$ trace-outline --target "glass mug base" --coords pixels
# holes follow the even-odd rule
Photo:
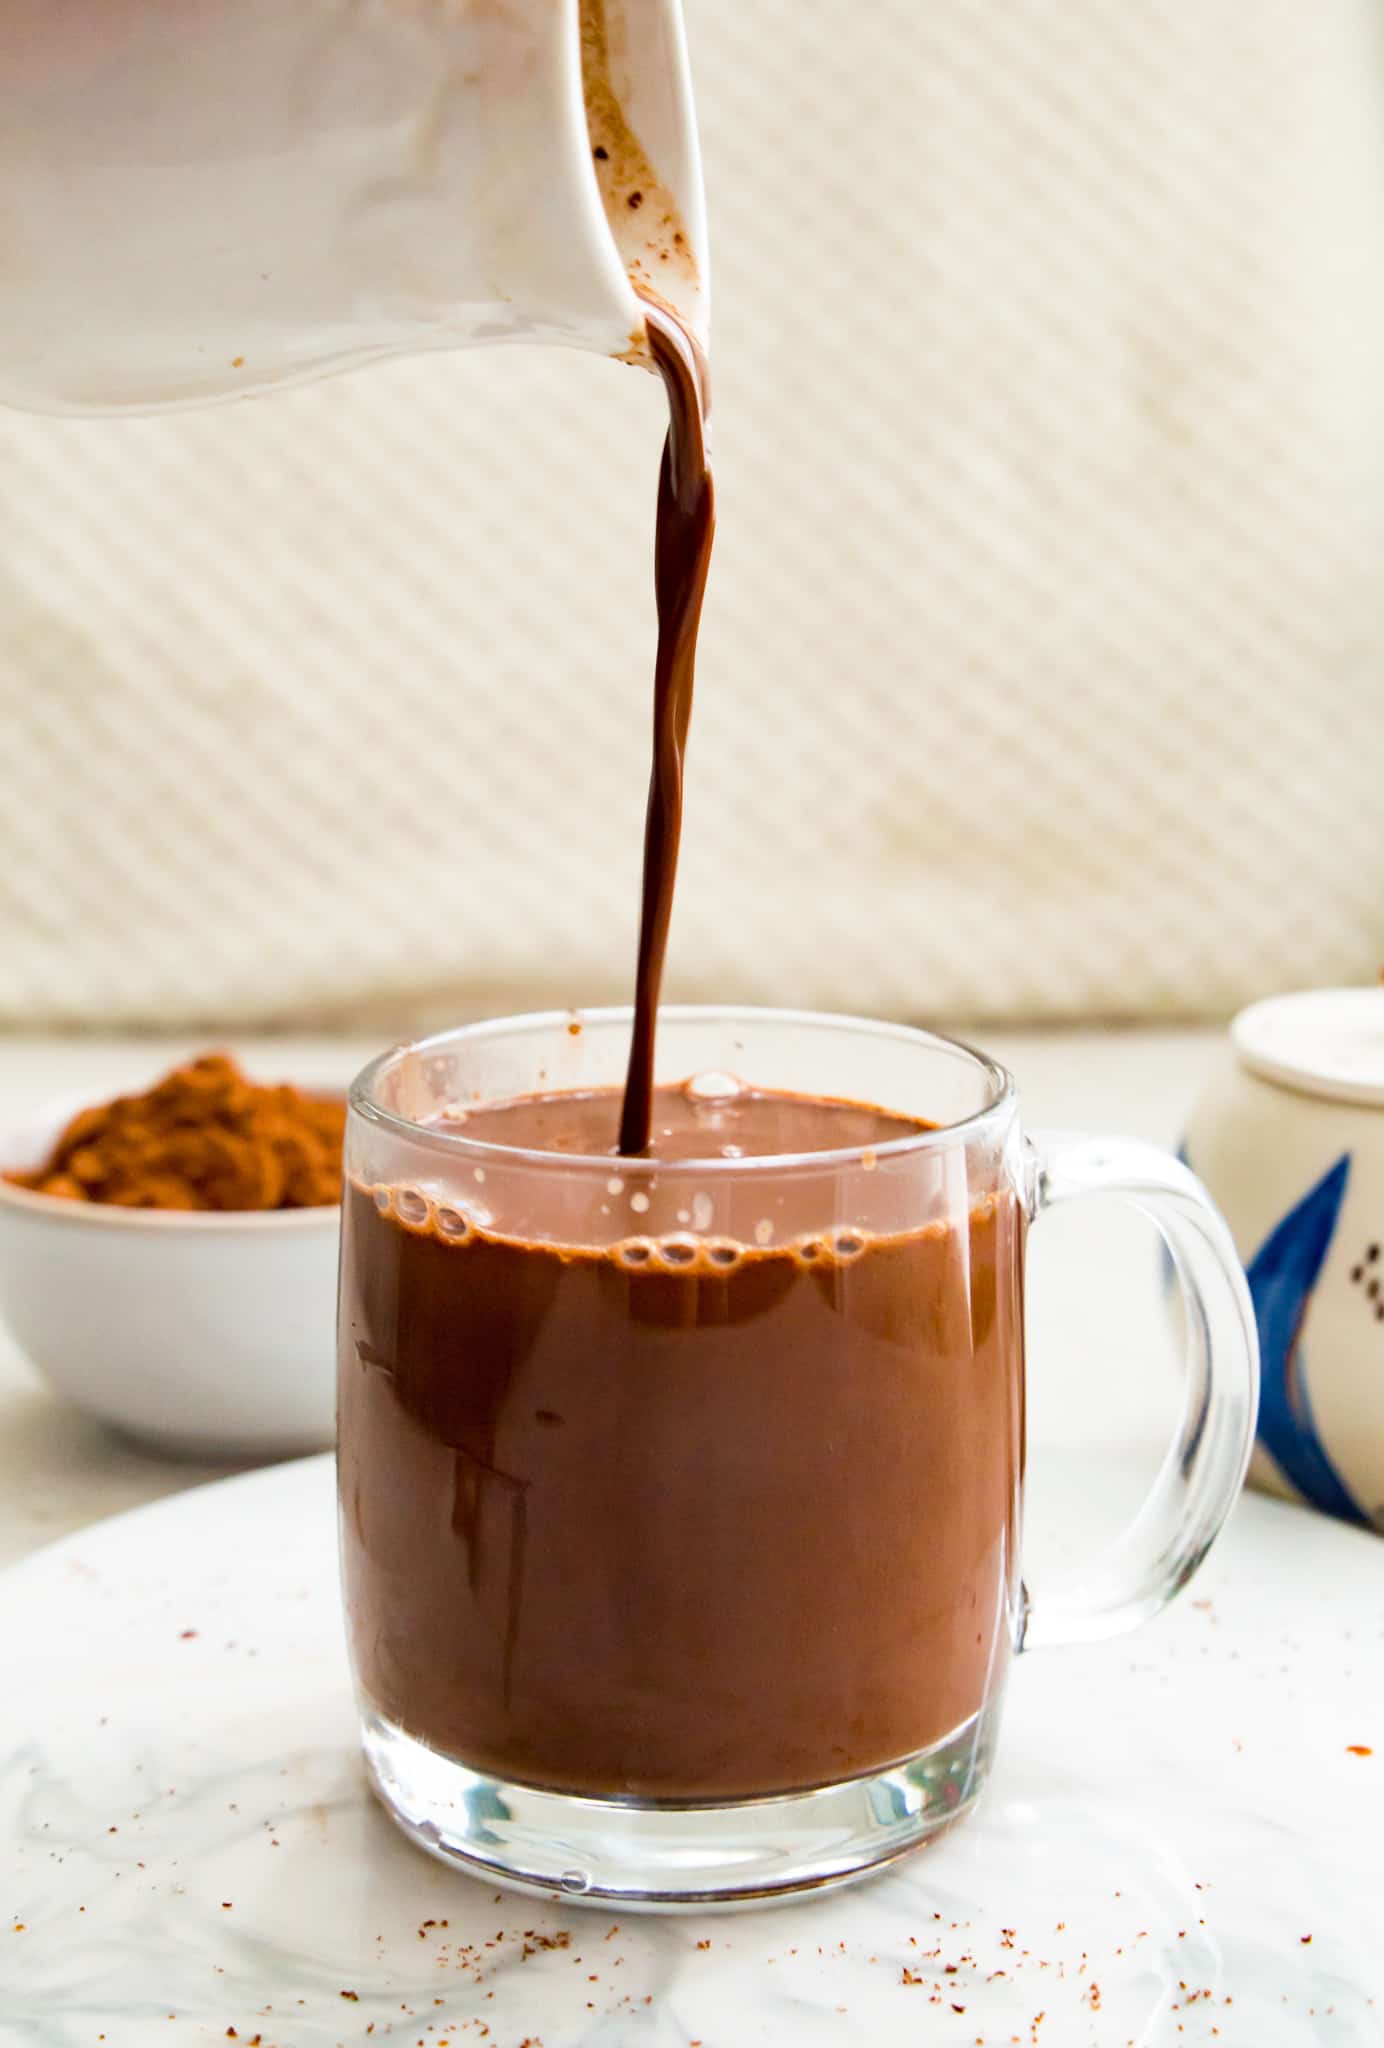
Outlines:
[[[428,1746],[371,1709],[362,1718],[363,1750],[372,1786],[385,1809],[410,1840],[444,1862],[508,1889],[566,1901],[663,1912],[756,1904],[858,1880],[930,1841],[971,1809],[988,1776],[1001,1703],[994,1698],[971,1719],[935,1745],[883,1771],[807,1792],[716,1804],[650,1804],[545,1791],[496,1779]]]

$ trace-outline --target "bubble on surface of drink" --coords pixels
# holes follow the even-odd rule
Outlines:
[[[732,1143],[720,1146],[720,1156],[727,1159],[738,1159],[744,1156],[743,1148],[738,1145]]]
[[[448,1205],[439,1205],[434,1212],[434,1224],[439,1235],[453,1241],[462,1241],[471,1234],[471,1220],[463,1211]]]
[[[421,1225],[428,1220],[431,1206],[427,1199],[418,1189],[403,1186],[396,1191],[394,1199],[395,1210],[401,1220],[410,1225]]]
[[[382,1214],[388,1214],[393,1200],[392,1191],[386,1187],[376,1187],[374,1191],[374,1201],[378,1211]]]
[[[742,1257],[742,1248],[731,1240],[722,1240],[710,1244],[707,1248],[708,1257],[713,1266],[727,1270],[739,1264]]]
[[[633,1194],[630,1199],[630,1208],[641,1215],[648,1212],[650,1205],[650,1198],[646,1193],[639,1191]]]
[[[695,1263],[698,1257],[700,1247],[694,1238],[684,1235],[674,1235],[660,1241],[657,1247],[659,1258],[666,1265],[685,1268]]]
[[[709,1070],[692,1076],[684,1083],[683,1092],[693,1104],[722,1105],[734,1102],[744,1091],[744,1084],[737,1076],[721,1071]]]
[[[816,1237],[809,1237],[798,1242],[793,1248],[796,1256],[802,1262],[811,1263],[820,1259],[825,1251],[825,1247],[821,1239]]]
[[[774,1225],[769,1219],[765,1218],[756,1223],[754,1234],[756,1243],[761,1246],[765,1246],[770,1243],[774,1235]]]
[[[865,1239],[859,1232],[848,1230],[837,1231],[831,1247],[838,1259],[849,1260],[858,1256],[865,1249]]]
[[[473,1176],[475,1181],[479,1184],[484,1184],[486,1177],[485,1169],[478,1166],[474,1170]]]
[[[691,1220],[690,1212],[686,1209],[679,1209],[676,1213],[676,1219],[678,1223],[685,1226],[689,1224]]]
[[[707,1231],[713,1222],[714,1206],[711,1196],[700,1192],[693,1197],[691,1212],[691,1220],[694,1228],[699,1231]]]
[[[623,1180],[617,1176],[612,1176],[607,1180],[606,1185],[607,1192],[613,1196],[617,1196],[623,1192],[624,1186]]]
[[[633,1238],[625,1240],[613,1248],[613,1255],[620,1264],[633,1268],[641,1268],[647,1266],[653,1258],[654,1246],[648,1238]]]

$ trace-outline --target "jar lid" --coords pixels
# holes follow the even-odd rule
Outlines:
[[[1231,1026],[1231,1040],[1238,1058],[1247,1069],[1268,1080],[1330,1099],[1384,1106],[1384,986],[1309,990],[1266,999],[1238,1013]]]

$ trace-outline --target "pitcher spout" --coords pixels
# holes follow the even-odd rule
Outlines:
[[[34,411],[81,413],[160,410],[227,400],[391,356],[512,341],[548,342],[639,359],[647,349],[637,291],[660,297],[703,339],[707,309],[704,201],[680,0],[269,0],[181,0],[175,9],[140,0],[0,0],[8,34],[0,85],[0,401]]]

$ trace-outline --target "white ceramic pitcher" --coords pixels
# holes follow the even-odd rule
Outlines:
[[[391,355],[512,340],[566,343],[614,355],[641,353],[644,326],[630,280],[646,280],[702,333],[706,318],[704,202],[679,0],[0,0],[0,402],[52,413],[147,410],[215,401]]]

